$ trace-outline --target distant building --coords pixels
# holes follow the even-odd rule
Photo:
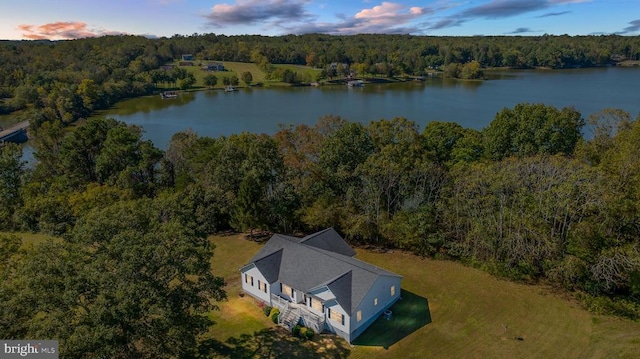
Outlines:
[[[349,68],[349,64],[345,63],[332,62],[329,66],[330,69],[337,70],[340,68]]]
[[[222,63],[210,63],[203,66],[202,65],[202,70],[207,71],[224,71],[225,69]]]
[[[181,60],[182,59],[184,61],[194,61],[194,55],[190,54],[182,54]]]
[[[180,63],[179,61],[179,66],[194,66],[194,63],[191,61],[181,61]]]

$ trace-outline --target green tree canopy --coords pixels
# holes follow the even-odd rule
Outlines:
[[[3,297],[3,307],[15,310],[18,317],[14,323],[0,322],[5,338],[44,337],[60,340],[63,357],[155,358],[192,357],[196,351],[199,335],[206,332],[212,324],[205,313],[216,308],[215,302],[225,299],[224,280],[211,274],[210,262],[213,250],[206,239],[194,236],[189,228],[175,220],[162,219],[151,199],[131,202],[121,202],[115,205],[90,211],[76,226],[64,241],[49,241],[37,246],[15,265],[13,274],[1,284],[3,291],[8,286],[15,286],[14,298]],[[8,292],[0,291],[0,296]]]
[[[466,129],[456,123],[450,122],[439,122],[436,121],[428,123],[423,132],[426,150],[435,158],[436,162],[442,165],[451,165],[461,162],[471,162],[480,158],[482,154],[482,145],[479,132],[472,129]]]
[[[541,104],[525,104],[517,104],[513,109],[504,108],[497,114],[495,118],[483,132],[486,153],[491,159],[496,160],[511,156],[529,156],[537,154],[572,154],[577,143],[582,136],[580,132],[585,123],[579,112],[572,108],[564,108],[560,110],[554,107]]]
[[[24,164],[22,160],[22,151],[19,145],[8,143],[0,147],[0,229],[9,230],[13,225],[13,215],[17,208],[21,203],[21,198],[20,191],[24,169]]]
[[[241,74],[241,78],[244,83],[248,86],[250,86],[253,80],[253,76],[251,72],[247,71]]]
[[[218,82],[218,77],[213,74],[208,74],[203,78],[204,84],[204,85],[208,87],[209,88],[215,87],[216,86]]]

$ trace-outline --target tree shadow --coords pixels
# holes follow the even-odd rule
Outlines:
[[[288,331],[281,327],[264,329],[250,334],[244,334],[237,338],[231,337],[224,343],[211,338],[200,343],[197,358],[210,358],[214,357],[247,359],[252,358],[309,358],[314,359],[347,358],[351,352],[346,342],[332,335],[316,335],[313,340],[303,340],[294,336]]]
[[[353,344],[361,346],[381,346],[386,349],[402,339],[428,324],[432,322],[428,301],[426,298],[402,289],[401,296],[402,299],[396,302],[390,309],[392,312],[392,317],[388,320],[381,316],[368,328],[359,337],[354,340]]]

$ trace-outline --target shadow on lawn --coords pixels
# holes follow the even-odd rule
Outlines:
[[[381,346],[386,349],[412,333],[423,327],[431,322],[431,315],[427,298],[425,298],[402,289],[401,296],[402,299],[397,302],[390,308],[393,313],[390,320],[386,320],[382,316],[375,321],[370,327],[353,342],[354,345],[365,346]]]
[[[199,345],[199,358],[236,358],[240,359],[259,358],[301,358],[320,359],[347,358],[351,352],[346,342],[327,335],[316,335],[312,341],[305,341],[294,336],[288,331],[280,327],[262,329],[252,334],[244,334],[237,338],[229,338],[225,343],[212,339],[206,340]]]

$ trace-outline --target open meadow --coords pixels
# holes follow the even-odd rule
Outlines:
[[[236,76],[240,81],[239,87],[245,87],[246,85],[241,78],[241,74],[245,72],[251,72],[253,79],[252,84],[262,83],[265,86],[290,86],[290,84],[284,83],[279,80],[268,80],[264,71],[255,64],[251,63],[224,61],[194,61],[194,66],[180,66],[180,67],[193,74],[196,80],[195,87],[205,87],[204,82],[204,77],[209,74],[215,75],[218,80],[217,85],[212,88],[220,89],[224,88],[223,81],[224,77],[229,77]],[[275,64],[274,68],[287,69],[297,73],[302,78],[308,78],[314,81],[322,70],[306,66],[296,65]],[[199,63],[205,64],[209,62],[221,62],[224,66],[226,71],[212,71],[214,72],[203,71]],[[177,66],[180,61],[176,60],[172,64]]]
[[[249,357],[259,357],[266,353],[275,358],[278,352],[285,353],[297,348],[301,356],[323,358],[344,357],[360,359],[371,358],[542,358],[633,358],[640,350],[640,323],[613,317],[594,315],[584,310],[568,296],[561,296],[544,286],[519,284],[499,279],[479,270],[448,261],[424,259],[411,254],[399,252],[379,253],[357,248],[357,258],[403,275],[403,300],[397,303],[392,320],[388,322],[380,319],[351,346],[335,336],[316,336],[313,342],[302,342],[275,329],[251,297],[239,297],[240,285],[239,268],[257,252],[261,245],[236,235],[210,237],[216,248],[212,263],[214,274],[225,277],[227,284],[226,288],[229,300],[220,304],[221,310],[211,314],[216,323],[210,333],[229,353]],[[408,316],[413,304],[416,312]]]

